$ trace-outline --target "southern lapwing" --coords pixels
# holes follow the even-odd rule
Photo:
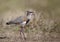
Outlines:
[[[25,27],[30,21],[34,15],[34,12],[32,11],[27,11],[26,16],[20,16],[18,17],[14,20],[12,20],[6,23],[6,25],[17,24],[15,25],[20,25],[21,27],[20,26],[21,30],[20,28],[20,34],[23,34],[25,40],[26,38],[24,33],[24,29]]]

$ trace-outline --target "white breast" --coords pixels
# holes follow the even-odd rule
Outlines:
[[[26,22],[27,21],[25,21],[20,24],[23,26],[25,26]]]

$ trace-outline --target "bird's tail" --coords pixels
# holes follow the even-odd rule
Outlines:
[[[9,21],[11,22],[6,22],[6,25],[17,24],[15,22]]]

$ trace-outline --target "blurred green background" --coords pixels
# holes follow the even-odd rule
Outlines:
[[[38,11],[43,10],[43,11],[47,11],[51,14],[48,15],[55,17],[54,18],[58,17],[59,18],[60,16],[60,0],[0,0],[0,14],[1,14],[7,11],[13,9],[11,10],[18,9],[22,9],[23,10],[27,8],[32,8]],[[58,19],[58,20],[59,20],[59,19]]]

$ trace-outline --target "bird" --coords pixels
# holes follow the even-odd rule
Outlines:
[[[9,20],[11,21],[6,22],[6,25],[12,25],[10,24],[20,25],[21,26],[20,29],[21,27],[20,31],[20,35],[22,35],[23,34],[25,41],[26,39],[25,34],[24,34],[24,30],[25,26],[29,23],[34,15],[34,12],[32,11],[25,11],[27,12],[26,15],[27,16],[20,16],[13,20]]]

